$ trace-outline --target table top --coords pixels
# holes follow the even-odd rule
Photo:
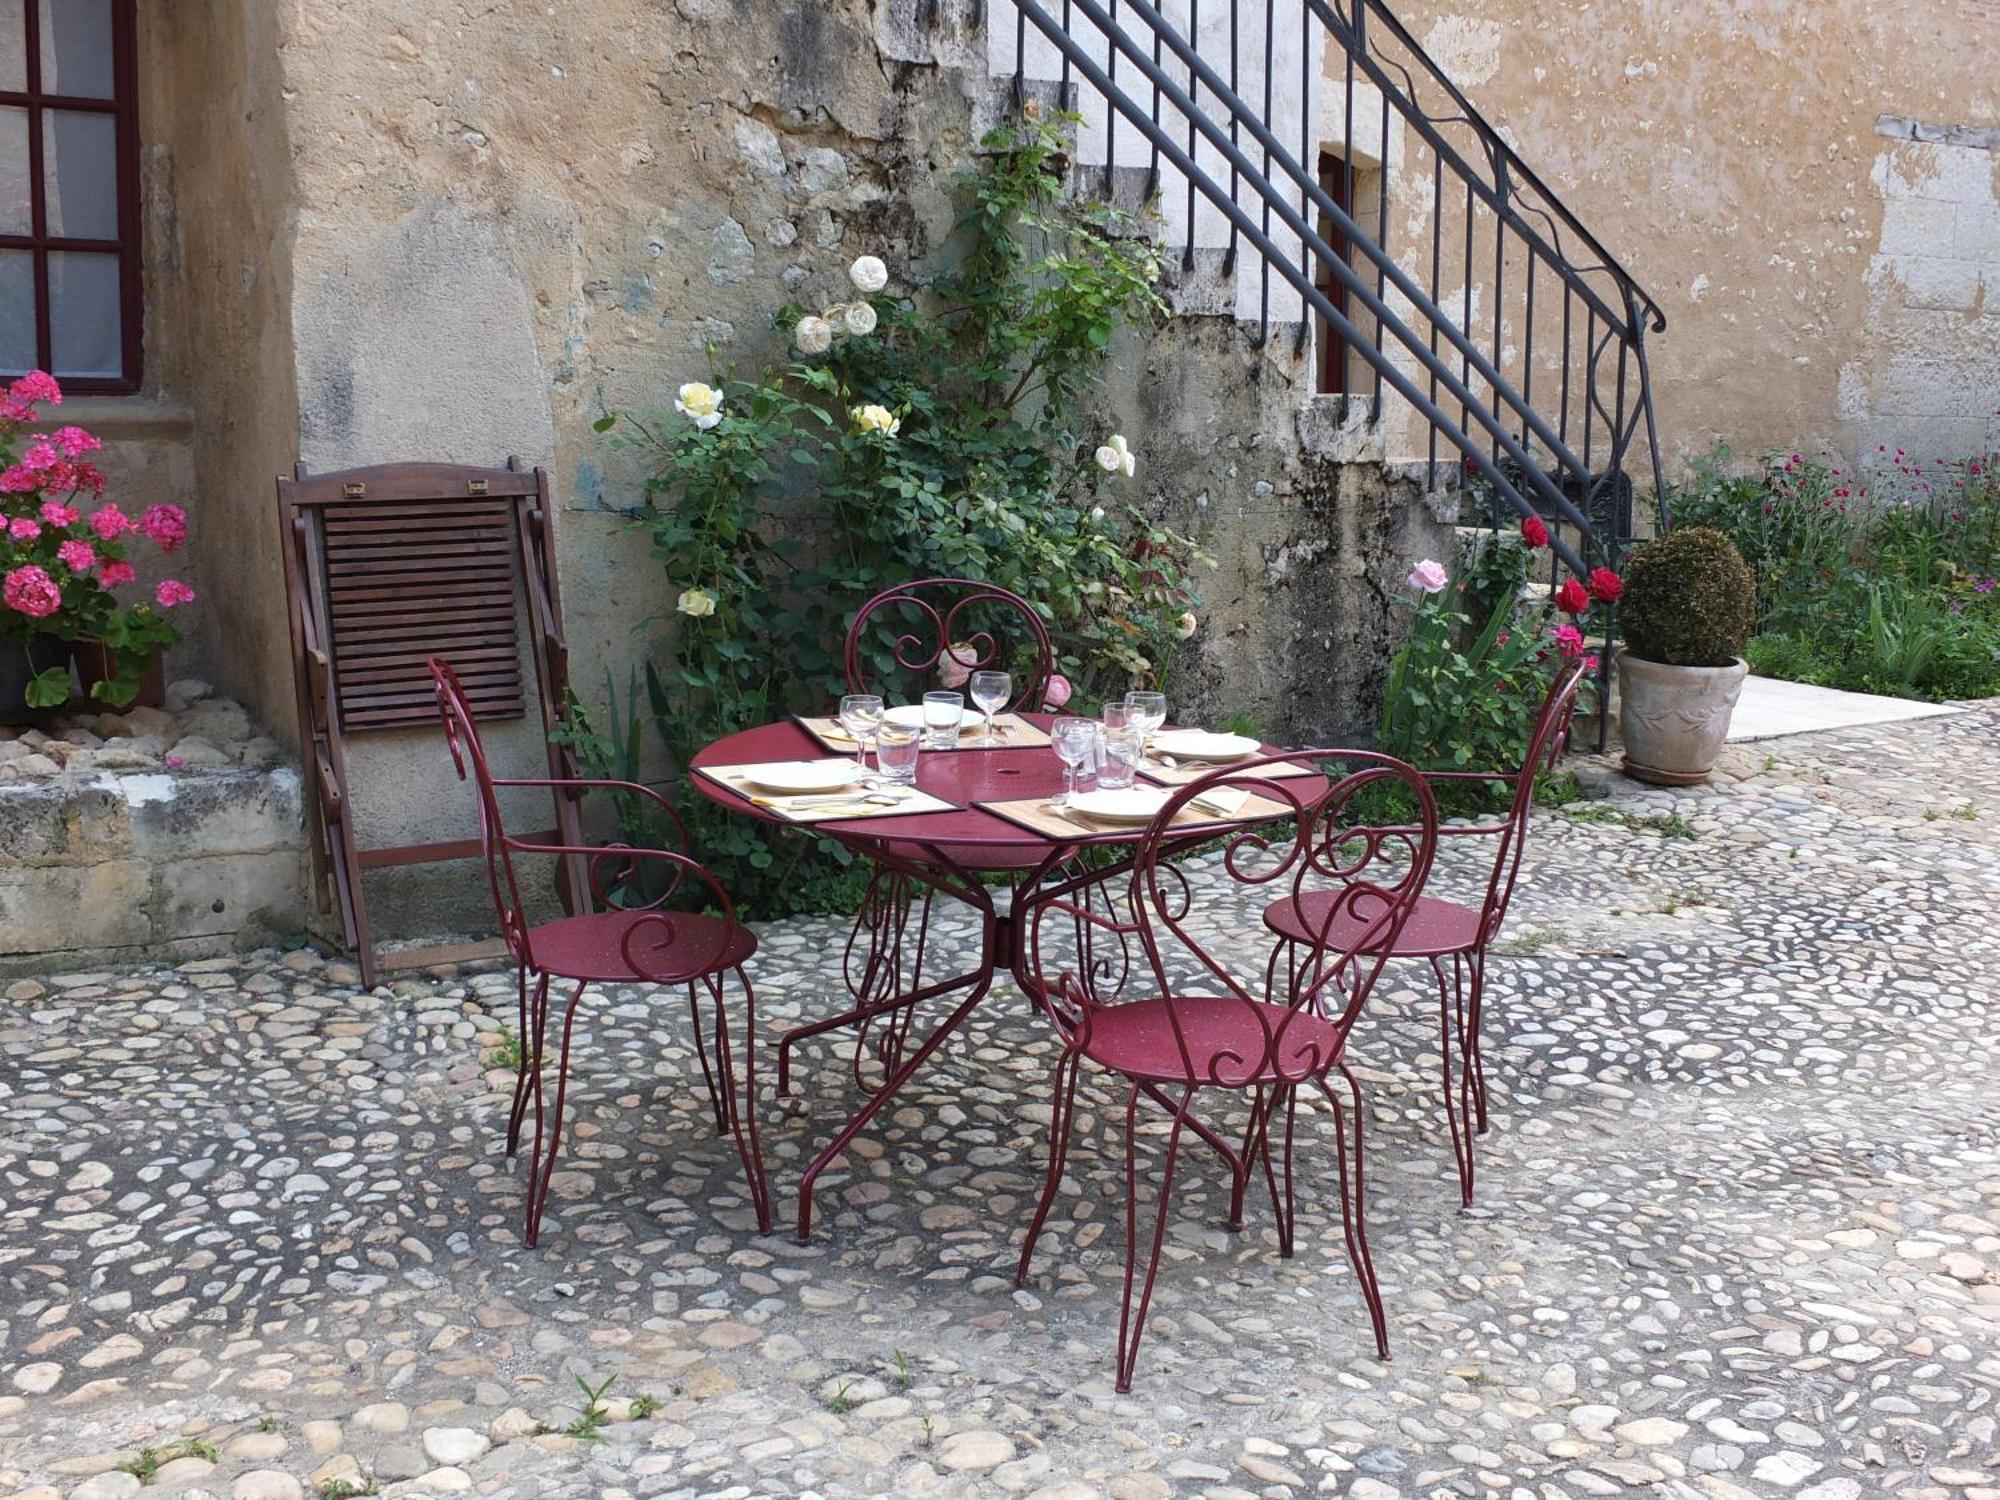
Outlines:
[[[1055,796],[1063,788],[1063,766],[1050,748],[1017,749],[999,747],[921,753],[918,766],[917,787],[957,806],[952,811],[820,822],[809,826],[847,842],[948,848],[956,863],[976,868],[990,857],[997,868],[1042,857],[1056,847],[1135,844],[1147,834],[1146,826],[1097,832],[1078,829],[1075,837],[1059,841],[973,804]],[[692,759],[695,768],[826,757],[828,751],[800,725],[789,720],[740,732],[706,746]],[[707,776],[692,778],[701,794],[728,810],[767,822],[785,821]],[[1046,730],[1056,715],[1023,714],[1025,718]]]

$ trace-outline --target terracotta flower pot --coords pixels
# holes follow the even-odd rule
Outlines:
[[[69,644],[52,634],[40,634],[28,638],[0,637],[0,722],[13,723],[33,722],[53,712],[52,708],[32,708],[25,699],[28,682],[39,673],[59,664],[68,665]]]
[[[1689,667],[1650,661],[1622,650],[1617,658],[1621,729],[1625,748],[1624,770],[1635,779],[1663,785],[1692,785],[1706,780],[1721,751],[1749,667],[1741,658],[1724,667]]]
[[[118,705],[98,698],[90,691],[94,683],[109,679],[117,664],[109,648],[97,641],[77,641],[73,647],[73,659],[92,712],[118,712],[121,708],[144,707],[160,707],[164,702],[166,690],[163,657],[156,650],[142,679],[137,696],[129,703]]]

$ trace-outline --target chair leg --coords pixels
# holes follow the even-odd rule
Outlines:
[[[1344,1232],[1350,1258],[1371,1316],[1379,1358],[1390,1360],[1385,1314],[1379,1285],[1367,1242],[1365,1219],[1364,1108],[1358,1082],[1344,1064],[1339,1067],[1352,1098],[1354,1133],[1351,1172],[1343,1104],[1324,1075],[1318,1081],[1334,1112]]]
[[[532,1072],[539,1067],[539,1017],[545,1009],[548,975],[538,972],[534,989],[534,1000],[530,1001],[526,965],[517,968],[517,1077],[509,1116],[506,1139],[506,1153],[509,1158],[517,1156],[520,1135],[529,1098]]]
[[[1059,1060],[1055,1071],[1053,1109],[1050,1128],[1050,1156],[1044,1187],[1024,1240],[1014,1279],[1017,1288],[1025,1284],[1039,1235],[1058,1194],[1065,1167],[1074,1117],[1074,1099],[1081,1071],[1081,1056],[1066,1050]]]
[[[1482,1023],[1485,951],[1480,949],[1463,956],[1469,981],[1466,1003],[1466,1038],[1463,1050],[1463,1062],[1470,1080],[1470,1095],[1476,1118],[1476,1130],[1480,1135],[1489,1131],[1487,1087],[1483,1067]]]
[[[1437,957],[1429,960],[1438,988],[1442,1091],[1463,1206],[1470,1207],[1473,1202],[1475,1166],[1470,1119],[1462,1108],[1462,1080],[1453,1060],[1453,1040],[1463,1035],[1456,977],[1447,973]]]
[[[1181,1129],[1186,1124],[1195,1090],[1192,1085],[1184,1089],[1174,1117],[1167,1144],[1167,1159],[1159,1181],[1159,1201],[1144,1275],[1135,1305],[1134,1290],[1140,1253],[1137,1204],[1139,1187],[1136,1150],[1138,1087],[1136,1083],[1129,1089],[1126,1111],[1127,1226],[1127,1250],[1115,1389],[1120,1393],[1130,1393],[1140,1343],[1161,1256],[1171,1204],[1173,1181]]]
[[[569,1055],[575,1014],[588,982],[579,980],[565,1011],[558,1062],[558,1081],[552,1115],[548,1123],[546,1153],[544,1149],[544,1128],[540,1060],[542,1024],[537,1025],[537,1065],[534,1072],[535,1132],[525,1222],[525,1242],[528,1247],[536,1246],[554,1166],[559,1151],[566,1100]],[[546,1021],[546,1009],[544,1005],[541,1020]]]
[[[740,1101],[735,1089],[733,1051],[726,1011],[724,975],[709,975],[705,980],[713,999],[719,1092],[724,1108],[724,1127],[733,1133],[760,1233],[772,1233],[772,1220],[768,1186],[762,1161],[757,1122],[755,994],[747,974],[740,966],[731,971],[744,992],[744,1016],[742,1032],[744,1075]]]
[[[1227,1228],[1238,1233],[1244,1228],[1244,1212],[1248,1186],[1260,1151],[1267,1151],[1267,1135],[1270,1113],[1276,1102],[1276,1092],[1267,1101],[1264,1088],[1259,1085],[1252,1094],[1251,1110],[1240,1155],[1231,1159],[1232,1173],[1231,1209]]]
[[[1291,1258],[1295,1252],[1296,1201],[1293,1168],[1293,1150],[1296,1116],[1296,1088],[1290,1085],[1282,1085],[1279,1091],[1283,1097],[1286,1121],[1283,1145],[1282,1197],[1277,1176],[1274,1172],[1269,1149],[1269,1116],[1267,1112],[1261,1155],[1278,1222],[1281,1258]],[[1277,1106],[1274,1097],[1273,1112]]]
[[[711,1106],[717,1134],[727,1133],[730,1128],[724,1093],[718,1086],[716,1077],[711,1068],[701,1019],[699,999],[696,984],[691,981],[686,989],[691,1023],[697,1054]],[[718,1048],[726,1047],[726,1034],[718,1014]]]

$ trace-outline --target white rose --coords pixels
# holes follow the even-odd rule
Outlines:
[[[795,345],[801,353],[808,355],[824,354],[831,347],[834,337],[834,327],[826,320],[815,315],[805,315],[797,324],[795,330]]]
[[[1136,460],[1122,434],[1114,434],[1107,442],[1096,450],[1095,460],[1106,473],[1115,474],[1121,473],[1128,478],[1134,475],[1136,468]]]
[[[873,332],[877,326],[878,316],[872,305],[864,300],[850,305],[845,309],[844,322],[849,333],[858,336],[864,336]]]
[[[714,594],[699,588],[689,588],[678,596],[676,607],[680,613],[698,618],[711,616],[716,612],[717,602]]]
[[[850,415],[858,430],[864,433],[879,432],[892,436],[899,432],[901,421],[886,408],[878,404],[869,404],[851,409]]]
[[[880,291],[887,285],[888,273],[885,263],[878,257],[871,255],[863,255],[852,262],[849,271],[850,280],[857,289],[869,296]]]
[[[1180,639],[1185,640],[1192,638],[1199,628],[1198,617],[1191,611],[1183,613],[1176,622],[1176,633]]]
[[[675,403],[676,410],[693,421],[699,429],[706,431],[717,425],[722,418],[723,397],[721,392],[704,383],[692,382],[680,385]]]

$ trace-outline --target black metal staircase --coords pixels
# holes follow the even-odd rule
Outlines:
[[[1664,493],[1644,337],[1666,326],[1661,308],[1503,140],[1380,0],[990,0],[987,24],[1012,41],[1015,96],[1047,77],[1102,131],[1106,190],[1135,134],[1140,145],[1122,164],[1147,169],[1150,194],[1183,237],[1183,263],[1193,264],[1200,225],[1225,232],[1224,270],[1258,279],[1256,339],[1290,320],[1302,345],[1315,316],[1343,348],[1378,419],[1390,392],[1425,419],[1432,487],[1456,469],[1482,477],[1499,510],[1492,525],[1535,514],[1551,523],[1560,564],[1578,573],[1617,561],[1630,537],[1634,461],[1649,466],[1655,497]],[[1358,134],[1372,132],[1377,168],[1371,213],[1356,205]],[[1337,138],[1340,181],[1322,178],[1321,146]],[[1393,226],[1424,225],[1414,243],[1391,242]],[[1247,270],[1237,259],[1242,244],[1258,258]]]

